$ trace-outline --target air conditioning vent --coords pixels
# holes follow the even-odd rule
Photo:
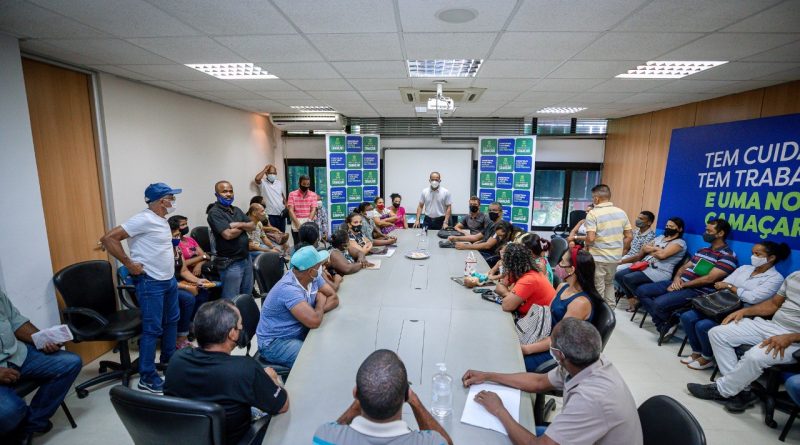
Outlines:
[[[345,119],[341,114],[335,113],[298,113],[284,114],[276,113],[269,116],[271,122],[274,126],[283,131],[336,130],[343,130],[345,126]]]
[[[477,102],[482,94],[487,89],[481,88],[467,88],[465,89],[443,89],[443,96],[448,97],[453,99],[457,105],[461,104]],[[426,104],[429,99],[435,97],[437,92],[435,88],[426,88],[422,89],[408,88],[400,88],[404,103]]]

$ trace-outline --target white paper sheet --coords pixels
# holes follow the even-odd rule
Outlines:
[[[519,421],[520,390],[501,385],[490,383],[484,383],[471,386],[461,418],[461,422],[483,428],[494,430],[506,435],[507,433],[501,422],[481,405],[474,401],[476,394],[483,390],[495,392],[501,399],[505,407],[513,417],[515,421]]]
[[[73,336],[67,325],[61,324],[63,325],[57,325],[47,329],[34,333],[31,337],[37,349],[41,349],[48,343],[60,344],[73,339]]]
[[[381,268],[382,260],[378,259],[370,259],[366,260],[373,265],[369,267],[366,267],[367,270],[376,270]]]
[[[381,257],[390,258],[395,252],[396,251],[396,247],[389,247],[386,253],[377,255],[370,255],[370,257]],[[368,257],[368,261],[373,262],[369,259]]]

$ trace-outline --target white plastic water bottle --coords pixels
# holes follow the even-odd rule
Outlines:
[[[467,255],[465,262],[465,275],[469,276],[476,271],[477,260],[474,252],[470,251]]]
[[[432,397],[431,410],[432,414],[438,417],[443,418],[451,414],[452,410],[452,377],[446,373],[446,365],[442,363],[435,364],[440,371],[433,375],[432,384]]]

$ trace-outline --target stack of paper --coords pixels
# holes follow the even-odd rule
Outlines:
[[[390,258],[395,253],[396,249],[396,247],[389,247],[387,251],[384,253],[383,254],[371,255],[371,257],[383,257]]]
[[[484,390],[496,393],[501,399],[505,407],[515,420],[519,422],[520,390],[501,385],[490,383],[471,385],[460,422],[492,430],[508,435],[505,429],[500,421],[474,400],[477,393]]]
[[[377,259],[370,259],[366,260],[373,265],[364,268],[370,270],[375,270],[380,269],[382,262],[382,260]]]
[[[37,349],[42,349],[47,343],[58,344],[62,344],[68,341],[73,340],[73,336],[67,325],[62,324],[36,332],[31,337]]]

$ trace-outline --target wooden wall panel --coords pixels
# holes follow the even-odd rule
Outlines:
[[[796,81],[770,87],[764,88],[764,96],[761,113],[761,117],[800,113],[800,81]]]
[[[98,249],[97,242],[105,230],[100,178],[98,168],[91,102],[90,77],[86,74],[23,58],[23,68],[34,146],[39,177],[53,271],[57,271],[68,265],[82,261],[98,259],[107,260],[107,255]],[[68,349],[78,353],[86,363],[111,349],[113,342],[93,342],[68,345]],[[63,302],[58,295],[59,306],[63,308]]]
[[[613,203],[627,212],[630,218],[635,217],[641,209],[642,185],[645,180],[645,171],[643,167],[646,163],[647,157],[647,149],[650,135],[651,113],[612,121],[609,126],[609,132],[605,150],[603,176],[602,181],[611,187]]]
[[[698,126],[726,122],[756,118],[760,117],[761,110],[764,93],[764,89],[758,89],[737,94],[725,96],[700,102],[697,103],[697,112],[694,125]]]

